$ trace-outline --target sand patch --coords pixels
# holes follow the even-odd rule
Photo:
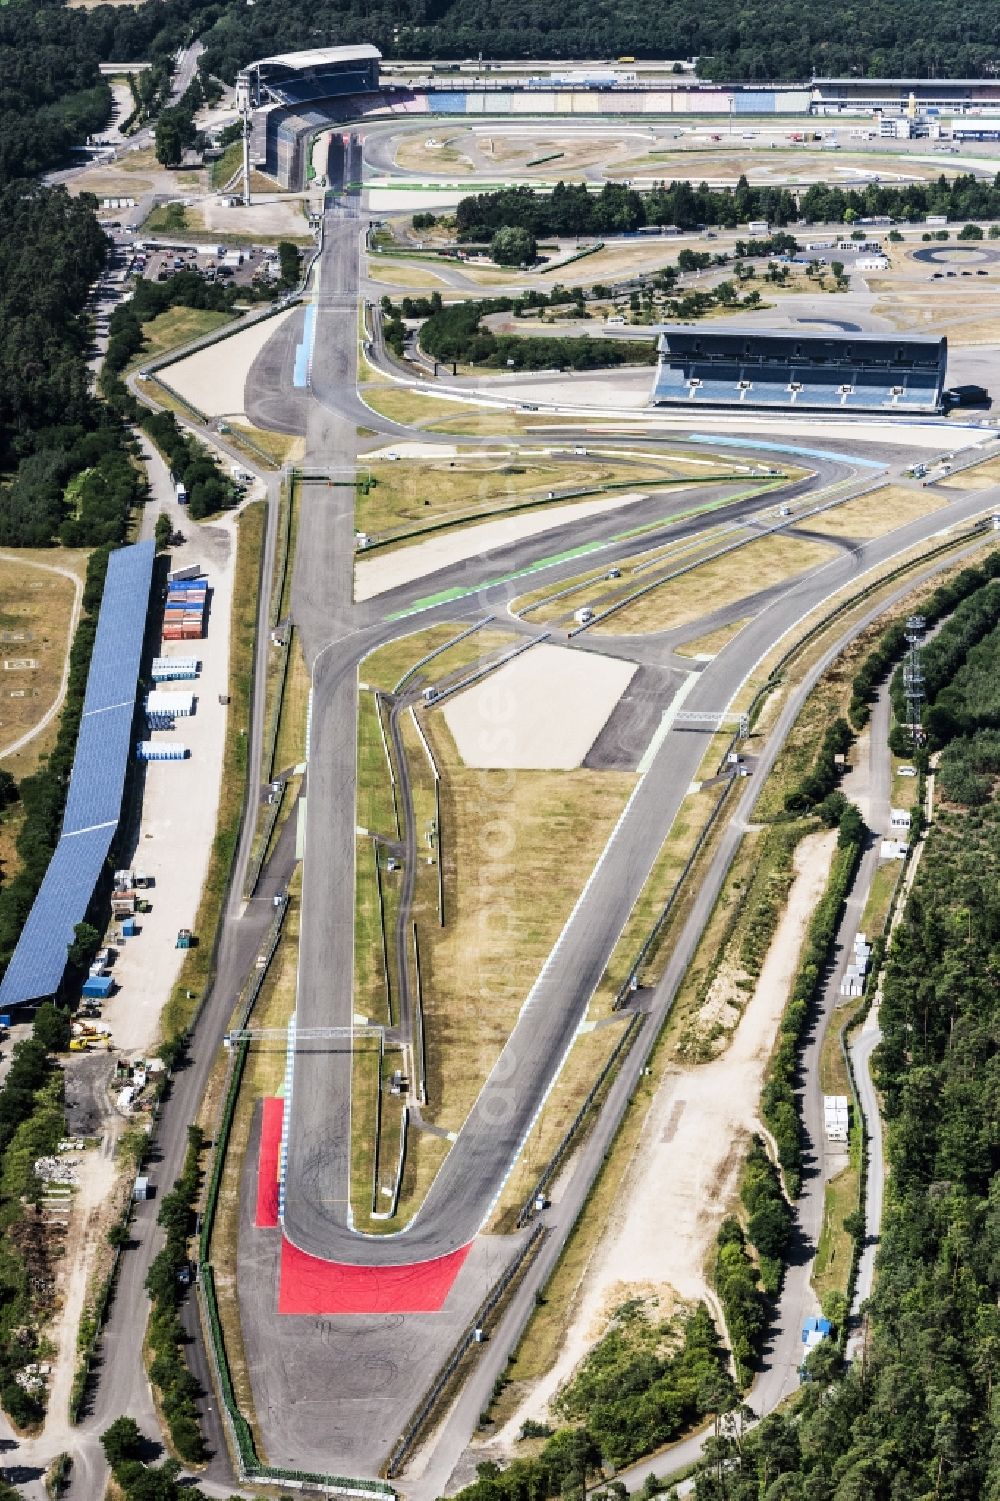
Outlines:
[[[522,653],[488,677],[448,701],[442,709],[465,766],[489,769],[568,770],[580,765],[638,668],[632,663],[543,644]]]
[[[486,553],[576,521],[587,519],[606,509],[615,509],[648,498],[639,492],[572,504],[562,505],[457,530],[372,559],[358,562],[355,568],[355,600],[362,601],[473,557],[480,558]]]
[[[159,373],[159,380],[206,417],[244,416],[244,392],[247,376],[255,358],[283,323],[295,310],[289,309],[272,318],[268,318],[216,344],[196,352]]]
[[[614,1214],[585,1275],[559,1359],[498,1435],[499,1441],[512,1441],[525,1417],[541,1418],[552,1398],[603,1332],[601,1314],[613,1304],[614,1290],[621,1284],[645,1284],[671,1291],[686,1302],[713,1301],[705,1280],[705,1264],[737,1183],[747,1136],[758,1127],[758,1109],[764,1072],[795,971],[807,923],[823,891],[836,842],[835,831],[808,837],[799,844],[794,859],[795,875],[786,906],[755,987],[726,1052],[701,1067],[667,1069],[650,1108]]]

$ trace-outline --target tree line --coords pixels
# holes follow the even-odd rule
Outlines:
[[[733,228],[756,219],[780,227],[799,222],[852,224],[861,219],[879,217],[918,222],[931,213],[955,221],[1000,219],[1000,172],[989,182],[964,173],[950,180],[942,174],[934,183],[914,183],[898,187],[872,183],[858,190],[818,183],[799,193],[783,188],[751,186],[743,175],[734,188],[713,188],[684,181],[664,182],[642,192],[623,183],[607,183],[595,194],[583,183],[558,182],[550,194],[523,185],[470,195],[460,200],[455,210],[456,233],[461,242],[488,242],[503,228],[521,228],[536,238],[630,233],[646,227],[671,226],[686,230],[707,226]]]
[[[38,1324],[52,1300],[53,1270],[45,1231],[38,1214],[43,1183],[34,1173],[35,1158],[55,1152],[64,1133],[63,1076],[52,1055],[68,1046],[70,1031],[67,1013],[48,1003],[38,1008],[31,1036],[17,1043],[0,1094],[0,1280],[0,1403],[17,1424],[34,1429],[44,1414],[43,1392],[34,1388],[24,1369],[41,1358]]]
[[[1000,901],[996,879],[1000,856],[1000,737],[994,728],[963,734],[962,725],[942,750],[938,804],[912,888],[886,958],[880,1016],[883,1040],[873,1060],[887,1123],[888,1194],[883,1219],[874,1291],[868,1308],[865,1356],[845,1368],[836,1345],[819,1348],[808,1360],[809,1378],[796,1403],[748,1432],[738,1411],[726,1436],[710,1440],[696,1482],[697,1501],[756,1501],[763,1495],[794,1501],[852,1501],[856,1498],[936,1497],[943,1501],[994,1501],[1000,1494],[1000,1425],[994,1388],[1000,1344],[1000,1240],[997,1115],[1000,1019]],[[976,715],[979,694],[1000,674],[1000,631],[995,627],[973,643],[978,612],[964,612],[947,649],[952,672],[947,689],[961,715]],[[977,570],[987,596],[997,591]]]
[[[69,546],[100,546],[125,540],[128,511],[145,497],[145,481],[128,457],[129,441],[118,414],[94,397],[87,360],[93,330],[84,310],[88,290],[104,263],[108,243],[94,216],[92,198],[71,198],[64,189],[9,185],[0,192],[0,354],[0,472],[10,478],[0,484],[0,545],[44,546],[58,540]]]
[[[436,360],[491,367],[534,370],[559,368],[579,370],[656,363],[656,349],[654,340],[605,339],[584,335],[565,338],[495,333],[481,321],[496,312],[514,312],[516,317],[530,306],[547,305],[550,299],[543,293],[539,299],[501,297],[446,305],[428,300],[407,299],[410,309],[428,307],[424,320],[419,335],[421,348]],[[395,306],[385,297],[381,302],[388,319],[384,326],[387,345],[399,355],[403,353],[405,329]],[[558,301],[568,301],[568,294],[559,292]]]

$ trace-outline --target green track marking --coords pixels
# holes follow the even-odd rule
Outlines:
[[[608,546],[608,542],[592,542],[536,561],[520,570],[494,578],[469,589],[455,588],[419,599],[409,608],[386,617],[387,621],[392,622],[432,608],[437,605],[468,597],[507,582],[514,581],[539,571],[603,549]]]
[[[502,584],[514,581],[565,562],[603,550],[615,543],[642,535],[670,523],[709,513],[721,508],[761,494],[785,482],[777,477],[771,485],[750,490],[693,508],[614,535],[607,540],[588,543],[560,553],[540,559],[522,569],[484,582],[473,588],[453,588],[418,599],[409,607],[386,617],[387,623],[401,620],[443,604],[466,598]]]

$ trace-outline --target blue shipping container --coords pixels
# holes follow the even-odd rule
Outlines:
[[[114,984],[113,977],[109,975],[99,975],[95,976],[89,976],[82,986],[82,996],[90,998],[108,998],[112,993]]]

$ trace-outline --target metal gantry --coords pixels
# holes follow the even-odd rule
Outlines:
[[[674,723],[682,727],[686,724],[710,726],[714,729],[719,729],[728,721],[737,721],[739,739],[747,740],[750,736],[750,723],[749,714],[729,711],[690,711],[682,710],[674,717]]]
[[[278,1043],[293,1049],[303,1042],[326,1041],[353,1041],[357,1036],[382,1038],[383,1026],[366,1022],[348,1026],[316,1027],[309,1028],[287,1027],[244,1027],[224,1033],[223,1042],[226,1047],[233,1047],[243,1042]]]

